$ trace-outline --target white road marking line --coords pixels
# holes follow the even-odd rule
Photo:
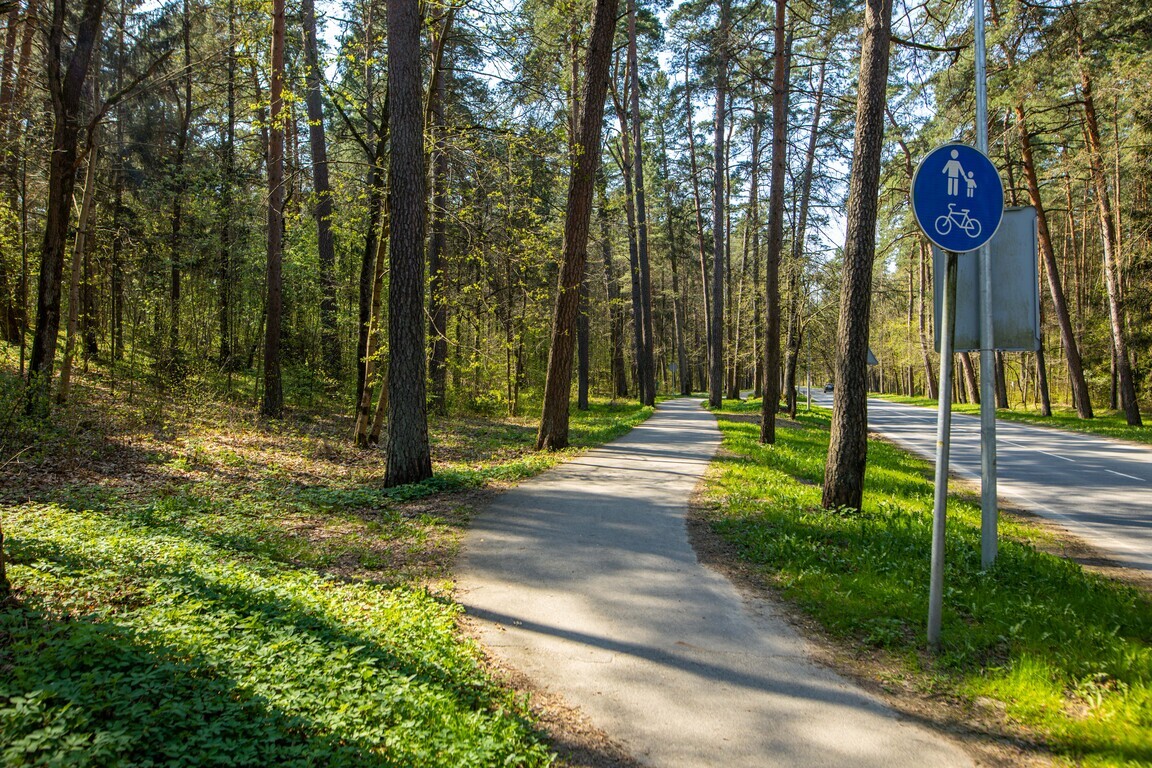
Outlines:
[[[1076,460],[1062,456],[1044,451],[1037,451],[1046,455],[1063,460],[1068,462],[1075,463]]]
[[[1116,475],[1135,480],[1143,482],[1147,482],[1142,478],[1138,477],[1108,469],[1105,469],[1105,471]]]

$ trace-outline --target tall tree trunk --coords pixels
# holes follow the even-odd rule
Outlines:
[[[271,48],[270,103],[267,164],[268,178],[266,309],[264,349],[264,389],[261,414],[273,418],[282,418],[284,405],[281,373],[282,287],[281,283],[284,218],[284,129],[281,114],[283,106],[285,24],[285,0],[273,0],[273,18]]]
[[[649,377],[645,367],[647,359],[644,353],[645,344],[642,301],[641,296],[642,287],[638,254],[639,250],[635,212],[631,149],[628,139],[629,133],[624,116],[624,112],[620,109],[622,138],[620,145],[620,157],[619,162],[623,178],[625,191],[625,207],[629,249],[629,269],[633,323],[634,368],[639,402],[644,405],[649,397],[646,389]]]
[[[596,0],[590,37],[579,127],[580,151],[574,160],[568,191],[560,277],[554,314],[545,386],[541,423],[537,439],[537,449],[557,450],[567,446],[574,328],[579,302],[579,287],[583,279],[593,190],[600,153],[601,129],[618,4],[617,0]]]
[[[726,223],[726,158],[725,132],[729,46],[730,0],[721,0],[719,22],[716,34],[717,66],[714,123],[713,216],[713,256],[711,332],[709,384],[709,403],[712,408],[719,408],[722,404],[724,379],[724,310]]]
[[[597,174],[600,200],[599,213],[601,236],[601,247],[605,273],[606,290],[609,306],[611,356],[611,372],[615,397],[627,398],[628,394],[627,376],[624,354],[624,313],[618,280],[612,258],[611,243],[611,234],[607,207],[606,180],[602,171]]]
[[[1007,384],[1005,376],[1004,359],[1002,350],[995,350],[995,376],[994,383],[996,407],[1005,409],[1009,407],[1007,396]]]
[[[676,233],[673,212],[675,205],[674,194],[669,176],[667,142],[664,122],[662,119],[656,122],[659,130],[661,174],[668,206],[666,218],[668,233],[669,251],[668,256],[671,274],[673,299],[672,303],[674,344],[676,353],[677,383],[678,392],[683,395],[691,395],[691,378],[685,339],[685,316],[684,297],[681,291],[678,264],[681,248]]]
[[[233,251],[235,247],[235,230],[233,224],[233,189],[236,173],[235,135],[236,123],[236,18],[236,0],[228,0],[228,42],[227,55],[226,114],[224,145],[224,178],[220,195],[221,243],[218,266],[219,293],[217,306],[219,331],[218,365],[230,371],[234,368],[231,319],[233,300]]]
[[[768,251],[766,261],[766,284],[765,376],[760,435],[760,442],[766,444],[775,443],[775,420],[780,392],[780,304],[779,271],[783,253],[784,190],[787,149],[787,119],[791,36],[785,37],[786,0],[775,0],[775,44],[773,90],[773,117],[771,195],[769,209]]]
[[[1081,99],[1085,116],[1085,125],[1092,181],[1096,194],[1103,244],[1105,282],[1108,300],[1109,317],[1116,363],[1120,403],[1130,426],[1142,425],[1128,349],[1121,293],[1119,267],[1117,255],[1115,221],[1112,210],[1108,182],[1104,173],[1102,146],[1094,102],[1093,83],[1083,52],[1083,42],[1077,30],[1078,59],[1080,68]]]
[[[788,398],[789,416],[795,418],[797,407],[797,391],[796,380],[800,350],[804,335],[801,319],[802,299],[800,292],[799,276],[802,272],[816,152],[823,109],[827,59],[822,59],[819,65],[812,120],[799,191],[800,200],[796,218],[796,226],[792,247],[792,268],[789,275],[789,294],[788,343],[786,348],[785,377],[785,388]],[[790,59],[791,53],[791,34],[786,46]]]
[[[14,115],[17,104],[21,102],[25,81],[29,79],[29,60],[31,56],[36,5],[30,1],[17,25],[18,9],[9,12],[9,27],[5,53],[3,83],[0,87],[0,148],[6,157],[0,167],[4,173],[5,188],[4,193],[8,200],[10,210],[15,213],[23,204],[17,182],[18,157],[24,155],[16,146],[20,135]],[[4,261],[0,258],[0,338],[12,343],[19,343],[23,349],[26,315],[22,288],[26,279],[23,271],[14,281],[7,271]],[[19,26],[21,34],[18,65],[14,60],[15,35]],[[26,238],[26,232],[20,232],[21,242]]]
[[[447,41],[454,15],[454,9],[449,7],[440,23],[434,48],[432,79],[429,88],[428,121],[431,134],[431,197],[428,252],[429,290],[429,334],[432,343],[429,356],[430,408],[441,416],[447,412],[447,353],[448,307],[446,299],[447,200],[448,158],[446,147],[446,125],[444,107],[446,80],[443,62]]]
[[[580,287],[580,306],[577,318],[577,409],[586,412],[589,408],[590,350],[590,326],[588,312],[589,293],[586,275]]]
[[[640,93],[636,27],[636,0],[628,0],[629,29],[628,34],[628,70],[630,74],[630,98],[632,138],[634,149],[632,156],[635,179],[634,192],[635,196],[637,239],[637,260],[640,294],[640,321],[643,326],[643,365],[639,367],[645,380],[641,390],[644,396],[642,405],[655,405],[654,332],[652,313],[652,298],[645,185],[643,160],[642,120],[640,110]]]
[[[57,403],[64,404],[70,395],[70,385],[81,310],[81,284],[83,276],[82,266],[90,246],[96,176],[99,149],[96,133],[92,133],[92,141],[86,149],[88,160],[75,244],[72,259],[69,286],[69,298],[64,353],[56,399]],[[94,95],[94,102],[98,101],[98,95]]]
[[[424,255],[426,188],[425,176],[420,41],[421,18],[418,0],[387,0],[388,58],[388,85],[390,97],[390,132],[392,144],[389,162],[389,207],[390,225],[389,248],[390,282],[389,292],[388,425],[385,485],[389,487],[420,481],[432,476],[425,396]]]
[[[712,320],[712,308],[708,269],[708,255],[705,243],[703,211],[700,191],[699,172],[695,144],[694,124],[691,86],[693,79],[690,72],[690,47],[685,48],[685,89],[686,131],[688,138],[696,227],[697,244],[698,248],[701,279],[706,348],[707,352],[707,366],[710,372],[712,354],[711,350],[712,338],[711,324]]]
[[[927,322],[928,314],[926,304],[929,279],[930,249],[924,238],[918,238],[917,248],[918,256],[918,278],[917,327],[922,364],[925,372],[925,388],[927,397],[931,399],[937,399],[939,395],[938,382],[932,363]]]
[[[367,180],[368,208],[368,222],[358,284],[357,383],[356,400],[358,410],[364,398],[365,390],[371,387],[367,382],[369,339],[372,329],[373,307],[373,286],[380,235],[379,230],[384,197],[384,180],[383,167],[388,118],[388,104],[386,99],[383,110],[384,116],[380,122],[380,137],[376,136],[375,102],[374,97],[375,28],[371,2],[366,7],[364,52],[365,114],[365,139],[362,145],[368,164]],[[363,415],[357,411],[358,420]],[[369,408],[371,396],[369,392]]]
[[[884,129],[884,116],[891,30],[891,0],[866,0],[852,170],[847,208],[847,229],[834,372],[835,395],[821,506],[827,509],[861,508],[867,455],[867,369],[868,337],[880,166]]]
[[[380,398],[377,402],[376,414],[380,417],[373,420],[372,401],[373,390],[376,384],[373,378],[378,365],[377,360],[381,338],[380,327],[383,323],[382,311],[385,267],[385,249],[389,235],[389,219],[385,211],[381,236],[376,242],[378,250],[371,262],[374,270],[369,286],[369,323],[366,335],[367,345],[364,358],[365,362],[364,371],[366,382],[362,389],[358,402],[355,426],[355,444],[362,448],[378,444],[379,434],[377,423],[382,421],[386,413],[387,383],[383,381]]]
[[[331,376],[336,376],[340,369],[340,349],[336,315],[337,311],[334,240],[331,225],[333,206],[329,177],[323,108],[322,83],[323,73],[319,58],[314,0],[302,0],[301,7],[305,55],[306,99],[315,201],[313,214],[317,225],[318,257],[321,288],[320,316],[323,369]]]
[[[1079,349],[1070,316],[1055,255],[1046,211],[1040,191],[1040,186],[1033,156],[1030,131],[1028,127],[1023,104],[1018,102],[1014,108],[1017,132],[1021,143],[1021,160],[1031,205],[1036,209],[1039,247],[1068,368],[1074,406],[1079,417],[1083,419],[1093,418],[1093,413]]]
[[[980,393],[975,370],[970,354],[966,351],[959,354],[961,364],[962,374],[964,378],[966,397],[967,401],[976,404],[980,404]]]
[[[81,94],[95,46],[99,38],[105,0],[85,0],[69,57],[65,62],[65,0],[55,0],[47,37],[47,77],[55,121],[52,137],[44,235],[41,252],[36,324],[29,370],[29,386],[25,410],[31,415],[47,416],[59,327],[62,271],[76,177]]]
[[[180,120],[175,159],[171,173],[176,182],[171,211],[171,226],[169,243],[170,259],[170,295],[167,362],[168,373],[179,374],[183,368],[179,344],[180,330],[182,263],[184,257],[183,228],[184,203],[188,186],[185,171],[185,166],[190,140],[192,113],[191,15],[190,0],[183,0],[181,30],[183,58],[182,72],[183,98],[178,101]]]

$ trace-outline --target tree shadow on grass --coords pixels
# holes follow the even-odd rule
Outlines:
[[[13,538],[13,564],[51,574],[48,589],[71,592],[74,610],[59,613],[59,594],[42,606],[34,593],[0,616],[0,630],[8,639],[0,661],[0,743],[9,743],[6,764],[22,765],[50,753],[70,764],[315,765],[399,766],[500,764],[518,749],[539,758],[543,751],[531,742],[525,722],[506,710],[506,698],[483,680],[472,657],[435,648],[437,628],[425,629],[421,621],[435,621],[443,612],[425,602],[394,616],[401,628],[360,627],[328,613],[326,606],[293,595],[294,584],[277,579],[275,570],[231,562],[199,568],[195,562],[126,557],[115,545],[85,549],[17,535]],[[130,594],[118,604],[108,593],[116,589]],[[68,749],[86,757],[74,762]]]

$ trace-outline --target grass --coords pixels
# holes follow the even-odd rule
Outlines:
[[[1073,408],[1054,406],[1052,416],[1042,416],[1038,409],[1019,406],[1008,409],[997,409],[997,419],[1043,426],[1148,444],[1152,444],[1152,416],[1143,413],[1143,426],[1135,427],[1128,425],[1123,411],[1097,410],[1092,420],[1080,419]],[[870,394],[877,397],[893,402],[933,408],[937,408],[937,401],[929,398],[886,394]],[[979,414],[980,405],[976,404],[953,404],[953,412],[969,414]]]
[[[727,405],[718,416],[726,450],[712,472],[709,490],[711,526],[788,599],[838,640],[865,653],[878,654],[923,692],[968,702],[999,701],[1012,730],[1041,739],[1062,760],[1086,766],[1135,766],[1152,764],[1152,604],[1145,594],[1088,572],[1071,561],[1040,551],[1035,545],[1047,539],[1043,530],[1008,517],[1002,521],[1000,551],[995,567],[981,571],[978,499],[954,494],[949,506],[942,652],[933,657],[925,653],[933,482],[930,464],[879,440],[870,442],[864,508],[860,511],[826,512],[819,506],[829,422],[827,410],[801,414],[795,426],[778,429],[774,447],[758,444],[758,427],[741,413],[759,410],[759,402]]]
[[[570,454],[538,454],[532,448],[536,431],[529,420],[459,416],[431,423],[435,476],[425,483],[384,489],[382,454],[351,447],[348,421],[314,412],[275,423],[259,423],[244,410],[189,392],[159,404],[140,394],[132,404],[90,388],[21,454],[10,445],[0,458],[0,510],[15,598],[0,614],[0,765],[541,766],[554,761],[522,698],[495,683],[484,669],[479,649],[459,631],[460,606],[451,599],[450,569],[479,491],[533,475]],[[650,409],[599,400],[588,413],[573,412],[571,436],[577,448],[611,440],[648,416]]]

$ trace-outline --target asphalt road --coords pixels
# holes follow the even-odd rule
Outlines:
[[[466,537],[459,578],[459,598],[474,621],[483,646],[541,687],[561,695],[642,763],[663,768],[760,767],[948,768],[973,765],[971,759],[946,737],[901,718],[851,682],[812,662],[806,642],[782,619],[774,603],[741,595],[726,578],[700,564],[689,543],[685,522],[689,499],[721,440],[715,421],[696,398],[663,402],[651,418],[624,437],[528,481],[501,496],[474,521]]]
[[[1123,566],[1152,571],[1152,447],[1084,434],[997,420],[997,488],[999,496],[1058,523]],[[869,429],[933,461],[936,441],[936,410],[873,399],[868,399]],[[950,470],[955,474],[979,481],[980,472],[979,417],[953,413]],[[830,408],[833,396],[814,389],[812,402]]]

